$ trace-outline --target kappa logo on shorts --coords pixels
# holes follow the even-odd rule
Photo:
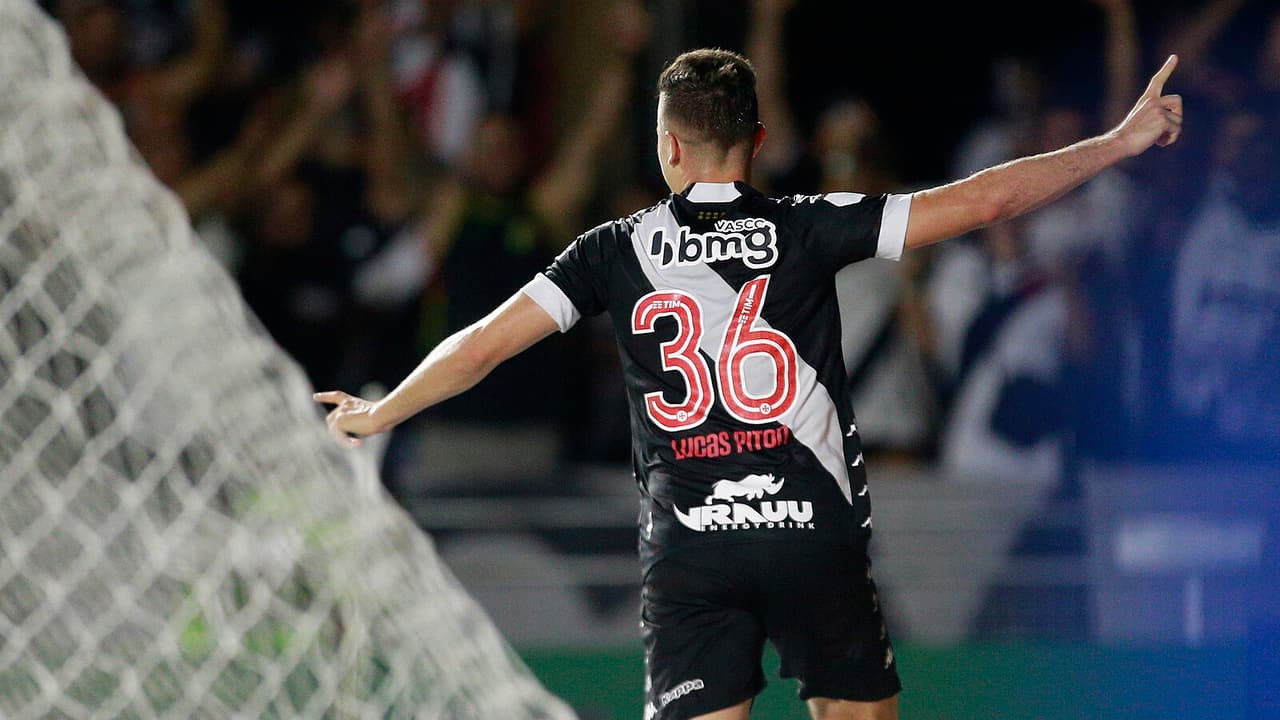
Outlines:
[[[715,225],[715,231],[703,234],[691,232],[688,227],[680,226],[677,238],[669,238],[667,228],[658,227],[651,233],[649,254],[664,268],[673,265],[691,265],[733,259],[741,259],[747,267],[754,269],[771,267],[778,259],[776,226],[770,221],[758,218],[746,218],[733,220],[718,220]]]
[[[647,702],[644,709],[644,720],[652,720],[659,711],[671,703],[691,693],[705,688],[704,680],[696,678],[680,683],[670,690],[659,695],[655,702]],[[646,693],[650,687],[650,680],[646,677]]]
[[[753,475],[737,480],[720,480],[715,483],[703,506],[694,506],[685,512],[673,506],[678,519],[684,526],[699,532],[708,531],[785,528],[802,529],[814,529],[812,503],[808,501],[785,500],[781,501],[762,500],[767,495],[772,496],[781,491],[785,478],[774,478],[773,474]],[[740,498],[746,500],[760,500],[758,507],[734,501]],[[729,503],[720,504],[718,500]]]
[[[691,693],[706,688],[703,680],[699,678],[695,678],[680,683],[670,690],[659,695],[658,700],[658,709],[664,708],[672,702]]]

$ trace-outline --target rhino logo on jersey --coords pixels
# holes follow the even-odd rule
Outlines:
[[[773,496],[781,489],[785,478],[778,479],[775,483],[773,474],[749,475],[740,481],[720,480],[713,484],[711,494],[707,496],[705,503],[710,504],[716,500],[732,501],[736,498],[755,499],[762,499],[766,493]]]

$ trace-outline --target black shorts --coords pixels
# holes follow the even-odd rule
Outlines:
[[[677,552],[656,562],[647,572],[642,589],[642,628],[646,653],[646,718],[687,718],[732,706],[758,694],[766,685],[760,663],[765,639],[771,641],[781,657],[781,676],[798,678],[801,698],[819,697],[865,701],[881,700],[897,694],[901,688],[891,645],[882,617],[865,547],[842,547],[824,543],[760,542],[709,546]]]

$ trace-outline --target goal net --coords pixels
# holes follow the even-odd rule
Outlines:
[[[119,117],[74,68],[62,33],[30,0],[0,0],[0,716],[7,718],[202,718],[263,717],[570,718],[571,710],[543,690],[439,560],[430,542],[380,489],[372,463],[327,441],[302,373],[255,324],[226,274],[197,246],[180,203],[147,172],[124,138]]]

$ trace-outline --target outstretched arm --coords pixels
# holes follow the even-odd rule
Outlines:
[[[555,320],[524,293],[518,292],[488,316],[442,341],[407,378],[382,400],[374,402],[352,396],[342,391],[319,392],[313,396],[318,402],[336,405],[326,418],[329,431],[336,441],[345,446],[360,445],[359,437],[387,431],[420,411],[461,393],[479,382],[501,363],[526,349],[558,329]]]
[[[1121,123],[1109,132],[1053,152],[1024,158],[982,171],[963,180],[916,193],[912,200],[905,243],[907,248],[922,246],[960,235],[980,227],[1016,217],[1049,203],[1119,161],[1140,154],[1153,145],[1168,146],[1177,140],[1182,122],[1182,99],[1176,95],[1162,95],[1163,86],[1177,64],[1177,56],[1171,56],[1151,80],[1146,90]]]

